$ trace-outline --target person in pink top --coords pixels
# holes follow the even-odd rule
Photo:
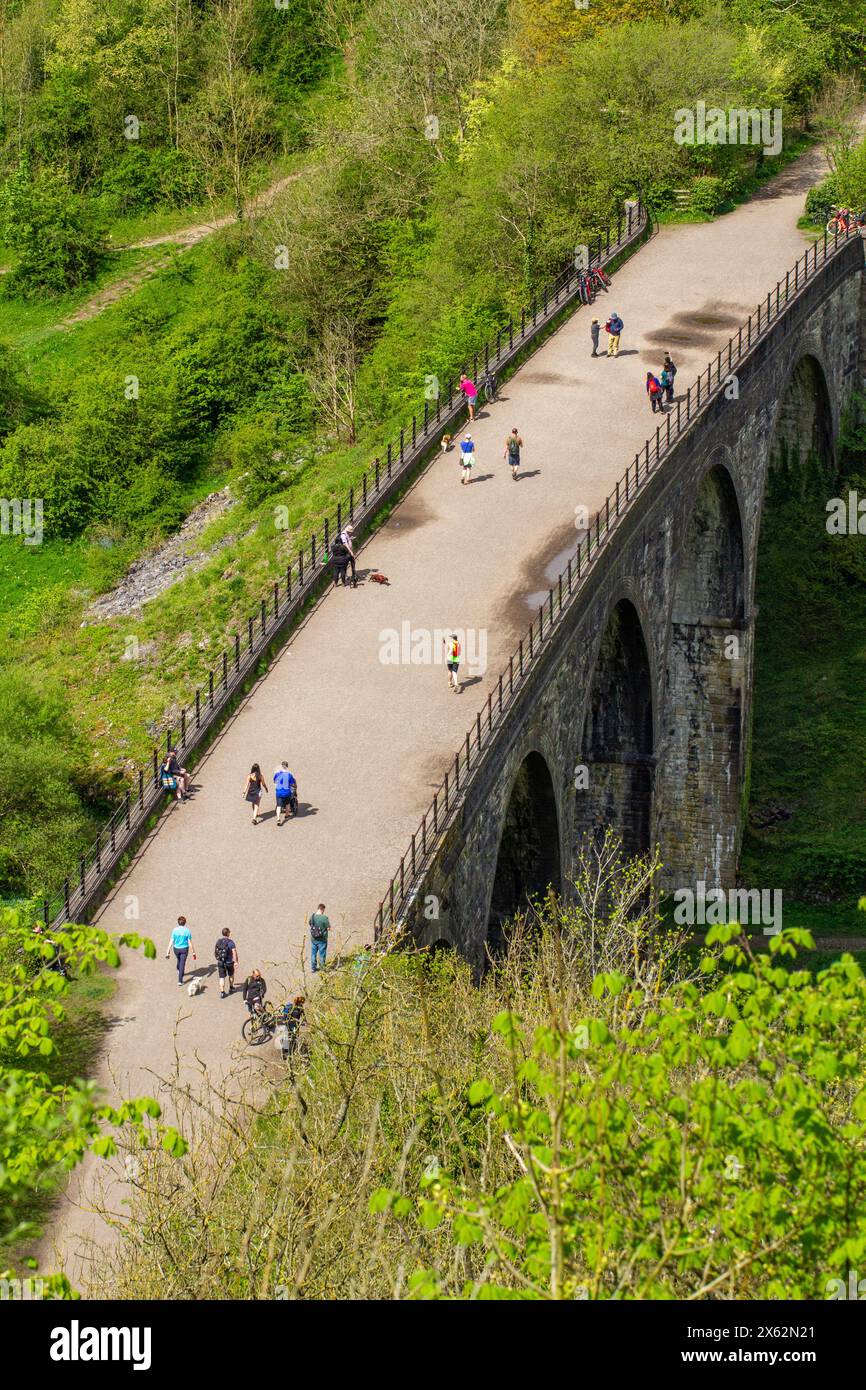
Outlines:
[[[470,422],[474,422],[475,416],[475,410],[478,392],[476,386],[469,378],[464,375],[460,378],[459,388],[464,395],[467,402]]]

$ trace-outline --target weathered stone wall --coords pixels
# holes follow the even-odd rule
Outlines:
[[[638,503],[621,522],[469,787],[465,803],[421,895],[433,900],[430,919],[419,916],[416,931],[423,942],[450,941],[480,968],[484,960],[498,852],[516,777],[531,752],[543,758],[551,777],[558,827],[558,860],[566,888],[580,836],[613,823],[632,847],[659,843],[668,888],[697,881],[730,886],[736,874],[750,727],[756,561],[764,490],[771,459],[805,441],[822,451],[832,448],[844,406],[866,370],[862,325],[863,245],[858,240],[822,272],[743,364],[727,398],[716,398],[646,486]],[[586,766],[589,784],[576,790],[576,769]],[[540,816],[547,835],[557,835],[550,814]]]

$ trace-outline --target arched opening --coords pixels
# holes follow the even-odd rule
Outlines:
[[[544,896],[550,887],[558,894],[561,888],[559,826],[554,787],[546,761],[538,752],[532,751],[524,760],[513,783],[501,835],[491,900],[488,931],[488,949],[493,956],[504,948],[507,938],[507,923],[533,900]]]
[[[601,837],[609,827],[620,837],[625,856],[637,856],[649,850],[654,770],[653,702],[649,657],[638,614],[631,603],[623,599],[612,612],[599,648],[584,723],[581,766],[576,770],[576,836],[578,844],[587,835]]]
[[[796,487],[798,494],[817,467],[826,475],[834,473],[834,428],[828,388],[822,367],[814,357],[808,355],[799,359],[791,374],[779,409],[770,460],[770,478],[776,487]]]
[[[747,659],[743,626],[745,573],[743,535],[738,500],[728,471],[716,465],[705,474],[682,541],[677,566],[666,667],[658,781],[659,835],[663,865],[663,884],[668,890],[701,880],[714,886],[733,884],[736,867],[743,760],[743,704]]]
[[[785,893],[785,919],[797,926],[797,902],[821,903],[824,929],[830,932],[837,905],[846,929],[864,879],[866,804],[863,787],[862,635],[866,624],[866,593],[862,565],[863,540],[849,508],[852,493],[861,498],[866,451],[863,445],[862,412],[856,407],[850,425],[834,442],[826,379],[816,359],[807,356],[794,368],[779,412],[762,505],[755,574],[755,616],[750,725],[749,800],[741,858],[742,879],[748,884],[771,885]],[[843,511],[843,520],[831,520],[834,498]]]

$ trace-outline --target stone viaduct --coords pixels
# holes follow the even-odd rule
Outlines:
[[[581,837],[603,826],[615,827],[632,853],[660,846],[666,889],[704,882],[722,888],[734,886],[747,792],[758,546],[768,476],[794,454],[819,455],[831,466],[841,415],[853,391],[865,383],[863,240],[856,238],[826,257],[785,300],[735,364],[733,381],[726,372],[638,490],[602,544],[524,681],[473,762],[469,739],[463,780],[458,762],[432,849],[406,885],[382,923],[405,921],[422,944],[449,943],[480,967],[496,927],[525,897],[550,885],[566,892]],[[438,916],[428,920],[422,907],[433,900]]]

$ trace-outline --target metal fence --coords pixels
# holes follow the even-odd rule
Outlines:
[[[857,229],[818,240],[767,296],[676,405],[631,463],[590,523],[587,533],[556,582],[487,700],[486,708],[478,713],[408,847],[380,905],[373,928],[377,939],[406,925],[425,880],[450,827],[454,824],[472,783],[522,691],[595,566],[598,555],[676,442],[723,390],[737,365],[743,362],[817,273],[852,239],[861,235]]]
[[[260,601],[258,608],[209,672],[206,685],[196,689],[194,703],[182,710],[178,727],[165,730],[165,749],[177,748],[180,764],[189,763],[194,752],[205,744],[232,707],[235,698],[254,675],[266,650],[289,630],[304,607],[319,590],[327,570],[330,542],[350,522],[359,538],[436,447],[441,432],[457,423],[466,407],[457,378],[449,377],[434,401],[425,400],[423,408],[399,434],[321,525]],[[167,800],[160,782],[161,753],[154,747],[150,766],[138,769],[122,801],[86,853],[80,856],[77,875],[65,879],[60,891],[43,899],[44,922],[60,927],[64,922],[85,921],[122,863]],[[572,262],[532,297],[529,305],[488,340],[466,368],[476,380],[480,368],[505,371],[531,343],[539,339],[577,296],[581,271]],[[639,241],[647,227],[647,213],[640,199],[627,205],[616,226],[595,237],[588,247],[589,266],[606,266]]]

